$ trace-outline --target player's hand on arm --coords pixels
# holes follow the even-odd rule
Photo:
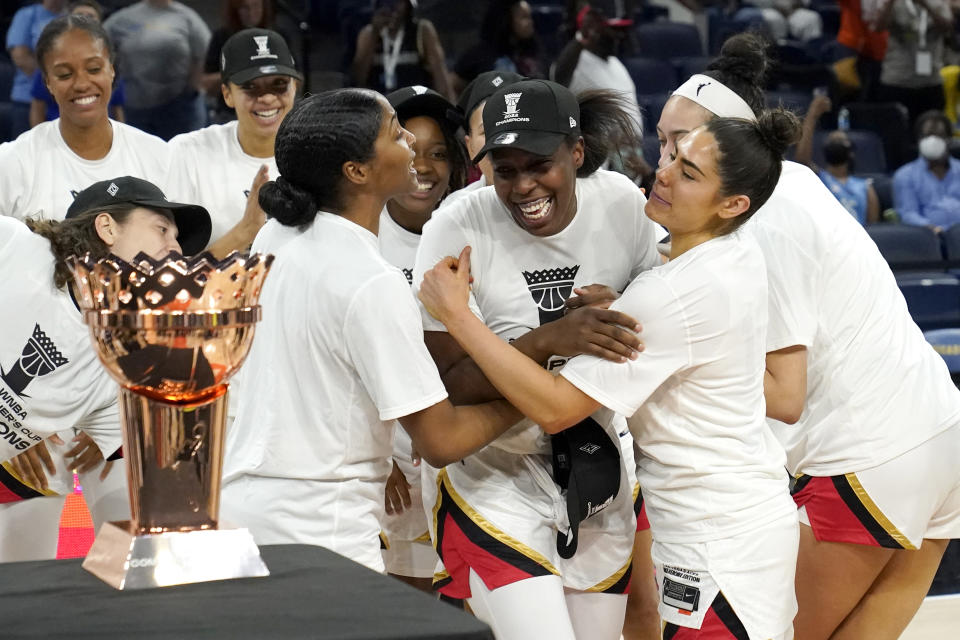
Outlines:
[[[104,460],[104,456],[92,438],[81,430],[72,440],[76,444],[64,454],[69,470],[78,473],[85,473],[94,469]],[[113,462],[107,462],[100,475],[101,479],[105,478]]]
[[[610,287],[600,284],[592,284],[584,287],[577,287],[573,289],[574,295],[567,299],[565,303],[565,313],[586,306],[592,306],[606,309],[614,301],[621,295]]]
[[[459,343],[492,383],[514,407],[538,423],[547,431],[559,431],[581,420],[597,408],[598,404],[561,377],[556,377],[541,368],[539,364],[499,338],[472,313],[467,305],[469,286],[469,265],[470,249],[466,246],[458,259],[446,258],[425,274],[419,293],[420,300],[431,314],[446,325],[449,332]],[[418,445],[428,462],[427,451]]]
[[[45,442],[42,441],[10,460],[14,473],[25,483],[37,489],[45,490],[49,488],[47,473],[54,474],[56,469]],[[54,434],[48,438],[52,442],[59,445],[63,444],[62,438]]]
[[[807,385],[807,348],[799,344],[766,354],[766,369],[764,379],[764,393],[766,401],[766,413],[768,417],[790,424],[796,423],[802,414],[805,404]]]
[[[259,194],[261,187],[269,181],[269,168],[262,164],[253,181],[248,195],[244,213],[240,221],[222,237],[208,247],[209,251],[220,260],[233,251],[242,251],[247,249],[254,239],[266,220],[266,215],[259,203]]]
[[[386,484],[385,497],[385,510],[388,515],[399,514],[411,506],[410,489],[409,483],[401,470],[394,460],[391,473],[388,477]]]

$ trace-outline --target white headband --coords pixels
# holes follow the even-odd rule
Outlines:
[[[684,97],[698,104],[718,116],[740,118],[756,122],[756,115],[746,102],[735,92],[717,80],[701,74],[696,74],[691,77],[671,94]]]

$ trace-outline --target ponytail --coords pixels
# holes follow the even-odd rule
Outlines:
[[[609,90],[588,90],[578,94],[577,99],[580,109],[580,123],[581,135],[584,141],[584,162],[577,172],[578,177],[588,177],[598,170],[612,155],[619,154],[622,149],[640,149],[643,143],[642,125],[637,119],[636,110],[633,104],[618,92]]]

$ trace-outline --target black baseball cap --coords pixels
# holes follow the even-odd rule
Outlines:
[[[473,112],[477,106],[501,88],[523,80],[526,78],[514,72],[493,70],[481,73],[474,78],[464,89],[458,102],[458,107],[463,114],[464,122],[468,123]]]
[[[260,77],[274,75],[290,76],[302,81],[302,75],[296,68],[296,63],[284,38],[278,33],[272,30],[255,28],[242,30],[229,38],[224,44],[221,50],[221,78],[223,83],[232,82],[239,85]]]
[[[483,121],[486,142],[472,162],[478,163],[489,150],[500,148],[516,148],[541,156],[550,156],[569,135],[580,136],[580,110],[576,97],[564,86],[547,80],[526,80],[500,88],[488,98],[483,111]]]
[[[571,558],[577,550],[580,523],[598,513],[613,503],[619,492],[621,480],[621,467],[619,444],[613,442],[602,426],[592,418],[587,419],[551,437],[554,479],[561,489],[565,489],[569,527],[569,532],[557,531],[557,552],[563,558]]]
[[[65,214],[67,219],[110,205],[127,203],[151,209],[166,209],[171,211],[178,230],[178,240],[184,255],[188,256],[200,253],[206,246],[210,239],[212,229],[210,216],[206,209],[198,205],[183,204],[168,201],[162,191],[152,183],[139,178],[124,176],[95,183],[78,193]]]
[[[423,116],[431,117],[439,123],[441,127],[454,133],[463,123],[462,117],[453,104],[437,92],[421,85],[414,85],[399,89],[388,94],[386,98],[396,112],[399,120],[405,121],[412,117]]]

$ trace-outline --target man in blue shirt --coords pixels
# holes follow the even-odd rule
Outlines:
[[[14,105],[10,132],[0,132],[0,137],[8,137],[13,139],[29,128],[29,111],[31,99],[32,76],[36,68],[34,49],[43,28],[63,11],[66,0],[41,0],[43,1],[23,7],[16,12],[6,35],[6,47],[16,68],[10,99]]]
[[[950,156],[948,145],[953,127],[942,111],[932,110],[921,114],[916,123],[920,157],[897,170],[893,180],[895,207],[903,223],[931,228],[938,233],[956,223],[960,223],[960,162]]]

